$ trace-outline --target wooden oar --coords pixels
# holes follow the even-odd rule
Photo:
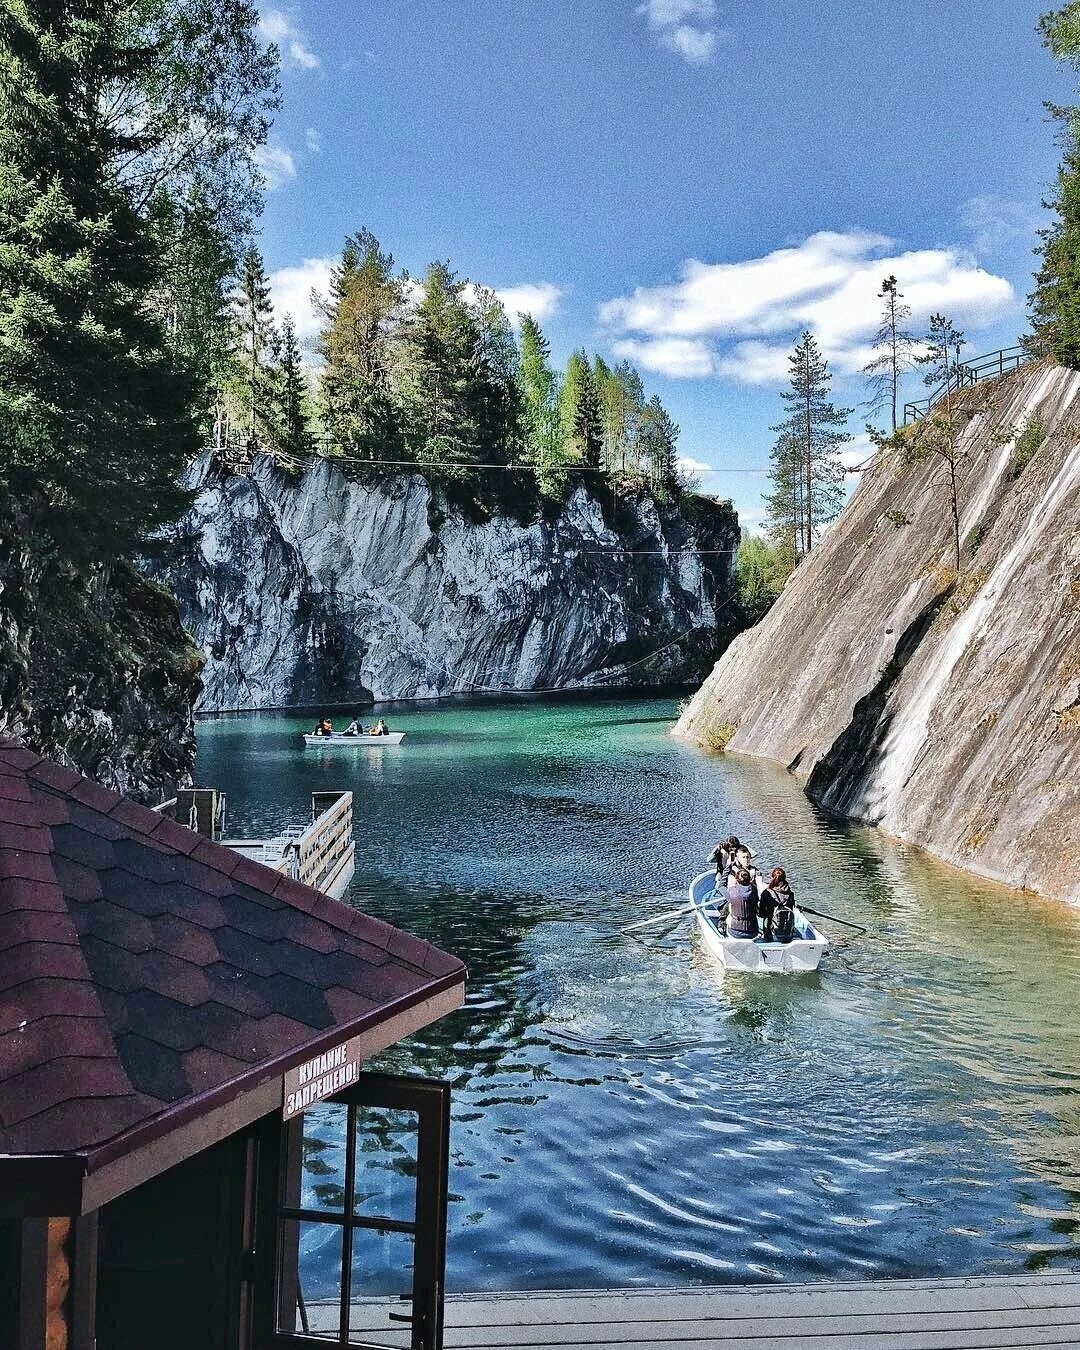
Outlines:
[[[796,901],[796,906],[804,913],[808,914],[841,924],[862,933],[867,933],[869,930],[865,927],[823,912],[818,911]]]
[[[666,920],[675,918],[691,911],[699,907],[698,902],[694,901],[686,904],[675,910],[637,922],[621,929],[621,933],[627,933],[658,924]]]

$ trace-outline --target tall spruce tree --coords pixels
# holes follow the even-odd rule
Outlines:
[[[780,394],[788,415],[785,421],[773,428],[778,434],[771,473],[774,491],[769,499],[770,521],[782,531],[792,528],[795,558],[804,557],[811,551],[821,528],[836,518],[844,501],[844,470],[839,458],[840,447],[852,439],[845,426],[853,410],[837,408],[829,399],[832,377],[815,337],[807,330],[795,345],[790,358],[790,388]],[[790,491],[790,515],[784,500]]]
[[[911,308],[906,304],[895,274],[884,279],[878,298],[883,301],[881,318],[873,339],[874,356],[864,369],[871,391],[868,407],[873,413],[888,407],[890,412],[892,432],[896,432],[898,424],[899,387],[905,373],[911,370],[916,362],[917,342],[906,326],[911,316]]]
[[[279,438],[275,422],[275,388],[281,336],[276,332],[270,289],[261,254],[253,244],[245,251],[239,283],[234,298],[234,318],[236,338],[236,352],[234,386],[238,420],[245,429],[248,447],[253,450],[263,443],[275,444]]]
[[[1027,343],[1036,355],[1048,355],[1067,367],[1080,370],[1080,110],[1074,107],[1045,104],[1052,118],[1058,122],[1063,154],[1052,196],[1045,204],[1056,216],[1049,227],[1041,232],[1041,261],[1031,302],[1032,333]],[[1080,0],[1073,0],[1061,9],[1043,15],[1039,25],[1045,46],[1059,59],[1080,70]]]
[[[592,368],[584,351],[574,351],[569,358],[560,393],[560,416],[563,450],[567,460],[591,469],[600,468],[603,438],[599,401]]]
[[[481,462],[499,465],[512,463],[521,451],[521,397],[519,381],[519,357],[514,335],[502,303],[493,289],[476,285],[470,304],[476,332],[475,373],[471,397],[477,432],[477,454]]]
[[[400,424],[392,386],[393,348],[400,323],[404,298],[404,282],[393,274],[393,260],[370,231],[362,230],[346,240],[340,261],[332,273],[329,296],[316,296],[316,306],[326,322],[317,342],[323,365],[320,392],[321,421],[333,452],[365,459],[394,458],[401,453]]]
[[[309,390],[302,364],[300,349],[292,316],[287,314],[282,324],[279,367],[276,373],[276,437],[279,448],[287,455],[301,460],[311,455],[314,445],[310,421]]]
[[[558,496],[562,492],[566,478],[559,404],[558,379],[549,363],[550,348],[538,324],[530,315],[520,315],[520,360],[519,375],[526,460],[533,465],[540,491],[547,496]]]
[[[104,118],[103,94],[110,80],[137,70],[145,55],[124,46],[115,13],[88,0],[22,0],[0,6],[0,369],[0,507],[5,531],[19,531],[39,551],[90,564],[134,555],[157,529],[176,518],[189,499],[179,483],[184,464],[199,442],[191,413],[191,382],[177,373],[161,323],[146,303],[161,278],[146,227],[112,173],[122,134]]]
[[[457,473],[467,465],[479,462],[480,432],[475,394],[479,369],[480,336],[477,322],[464,297],[465,284],[458,279],[446,262],[430,264],[423,283],[423,295],[404,322],[400,347],[400,392],[405,412],[406,437],[413,458]]]
[[[672,488],[677,483],[677,441],[679,430],[663,406],[659,396],[654,395],[643,408],[638,419],[636,458],[641,470],[648,474],[654,485],[666,489]]]

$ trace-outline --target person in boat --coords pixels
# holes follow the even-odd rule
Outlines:
[[[332,722],[326,717],[319,719],[315,727],[313,734],[317,736],[329,736],[333,734]]]
[[[364,734],[362,725],[354,718],[345,730],[343,734],[347,736],[356,736]]]
[[[783,868],[773,867],[759,896],[759,914],[764,918],[767,940],[786,944],[795,938],[795,898]]]
[[[389,728],[385,721],[380,718],[372,728],[370,734],[378,736],[385,736],[389,734]]]
[[[729,875],[735,864],[736,855],[739,849],[744,847],[736,836],[731,835],[723,843],[717,844],[706,861],[714,866],[719,882],[726,885]]]
[[[754,939],[758,936],[758,894],[750,873],[746,868],[731,872],[727,886],[727,933],[729,937]]]

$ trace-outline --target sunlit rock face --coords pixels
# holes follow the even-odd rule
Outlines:
[[[262,457],[249,475],[225,475],[207,458],[196,466],[197,502],[181,531],[180,551],[163,579],[179,599],[184,622],[207,657],[201,711],[331,704],[490,691],[663,684],[701,679],[733,630],[732,573],[739,524],[729,505],[698,497],[689,508],[643,495],[614,508],[578,487],[555,516],[525,523],[499,514],[479,523],[440,501],[421,475],[373,486],[352,480],[330,461],[320,460],[299,478],[286,475]]]
[[[1039,364],[965,393],[960,514],[964,553],[960,578],[953,571],[949,493],[933,460],[903,464],[879,455],[841,518],[762,622],[733,641],[679,721],[678,735],[779,761],[806,780],[809,795],[830,811],[873,823],[968,870],[1080,902],[1080,374]],[[1017,474],[1015,440],[1032,419],[1040,419],[1047,432],[1033,459]]]

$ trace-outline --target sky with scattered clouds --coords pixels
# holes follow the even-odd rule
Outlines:
[[[262,35],[282,52],[284,105],[259,160],[269,188],[262,241],[279,310],[293,313],[301,338],[311,343],[318,328],[310,292],[324,289],[344,235],[366,225],[413,275],[434,258],[448,258],[462,275],[497,289],[511,314],[527,309],[542,323],[560,362],[577,346],[634,362],[682,427],[680,449],[705,490],[734,498],[746,523],[755,524],[790,345],[804,327],[818,335],[835,373],[837,400],[854,409],[850,429],[862,433],[865,365],[883,276],[896,274],[919,327],[931,312],[945,310],[966,332],[973,354],[1012,344],[1022,332],[1036,239],[1058,154],[1041,104],[1075,99],[1068,77],[1040,48],[1034,26],[1046,0],[952,0],[946,23],[938,0],[867,6],[864,0],[756,0],[752,6],[724,0],[461,0],[415,0],[403,7],[366,0],[298,0],[260,8]],[[861,433],[845,458],[861,463],[869,445]]]

